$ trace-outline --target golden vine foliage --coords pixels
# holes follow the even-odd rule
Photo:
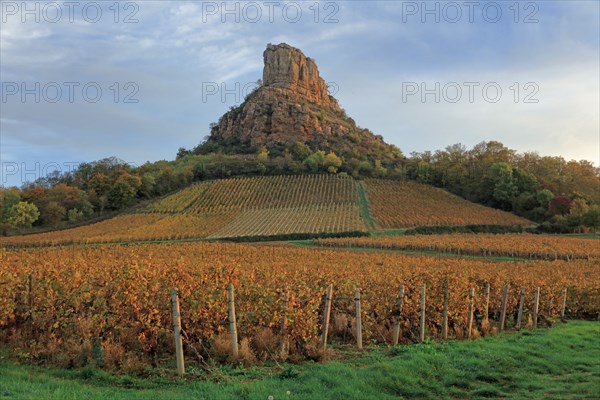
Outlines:
[[[470,202],[443,190],[431,186],[408,181],[396,181],[376,179],[366,179],[365,182],[372,213],[379,228],[384,229],[393,229],[443,225],[447,226],[476,225],[531,225],[531,222],[513,214],[476,204]]]
[[[329,205],[357,204],[358,198],[356,187],[356,183],[352,178],[333,175],[307,175],[289,176],[282,175],[278,176],[235,178],[201,182],[150,205],[147,210],[155,212],[170,212],[209,213],[236,210],[263,209],[272,209]]]
[[[131,214],[119,216],[93,224],[69,229],[36,234],[0,238],[0,245],[23,246],[61,245],[79,243],[98,243],[177,239],[194,238],[202,238],[223,227],[237,216],[237,212],[220,212],[221,213],[187,215],[187,214],[174,215],[162,214]]]
[[[361,247],[397,250],[440,252],[461,255],[488,256],[499,256],[545,260],[600,259],[600,240],[573,238],[548,235],[522,234],[446,234],[444,235],[410,235],[332,239],[319,239],[315,241],[318,245],[333,247]]]
[[[0,244],[17,246],[24,245],[48,245],[82,243],[96,243],[195,238],[223,238],[299,234],[365,232],[367,228],[360,216],[356,183],[352,178],[329,175],[302,175],[225,179],[199,183],[149,205],[143,213],[124,215],[90,225],[59,231],[23,236],[0,238]]]
[[[98,243],[199,238],[222,238],[272,236],[299,234],[344,233],[365,232],[369,229],[365,222],[368,204],[360,201],[358,182],[351,178],[334,175],[302,175],[290,176],[248,177],[201,182],[155,202],[146,207],[143,213],[124,215],[90,225],[58,231],[0,239],[0,244],[18,246],[36,246],[79,243]],[[408,182],[368,179],[365,186],[370,205],[370,211],[379,227],[384,229],[431,225],[458,225],[471,224],[526,225],[531,223],[512,214],[474,204],[431,186]]]
[[[290,294],[285,314],[291,349],[299,358],[314,355],[320,329],[324,290],[329,283],[334,285],[333,316],[346,315],[351,323],[354,310],[353,294],[357,287],[362,290],[363,336],[367,342],[389,341],[396,310],[398,285],[405,284],[406,292],[401,320],[403,341],[409,341],[417,336],[420,286],[427,283],[426,322],[429,336],[438,337],[441,325],[442,293],[446,283],[450,288],[449,311],[450,332],[459,335],[466,325],[467,295],[470,286],[475,288],[476,323],[480,323],[484,300],[483,293],[486,282],[491,285],[490,318],[495,319],[500,309],[500,291],[504,284],[510,284],[507,325],[513,325],[521,286],[527,288],[526,316],[532,309],[534,287],[541,286],[541,319],[550,319],[559,312],[563,287],[569,290],[567,306],[570,315],[593,315],[600,310],[600,280],[596,263],[587,260],[523,262],[492,262],[449,258],[417,257],[385,252],[364,252],[327,249],[308,249],[278,246],[227,244],[197,242],[187,243],[118,246],[110,245],[3,251],[0,266],[0,339],[9,342],[16,351],[36,359],[47,359],[57,352],[68,352],[74,343],[99,341],[121,347],[125,353],[148,359],[172,354],[172,333],[170,291],[175,286],[179,289],[183,327],[189,344],[211,350],[211,343],[218,333],[227,331],[227,284],[235,284],[239,339],[252,337],[260,329],[268,329],[277,335],[284,312],[282,304],[284,291]],[[341,339],[344,326],[331,333]]]
[[[231,238],[253,236],[269,236],[281,234],[321,233],[366,232],[366,226],[361,219],[358,206],[351,204],[342,204],[340,205],[330,205],[269,209],[261,209],[241,211],[237,218],[222,228],[212,233],[208,238]]]

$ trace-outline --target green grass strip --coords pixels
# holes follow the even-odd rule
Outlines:
[[[237,366],[216,367],[209,373],[188,369],[188,379],[179,380],[157,377],[145,379],[128,376],[116,376],[91,368],[79,370],[47,369],[40,367],[21,365],[0,358],[0,398],[14,400],[37,399],[53,400],[74,399],[107,399],[122,400],[151,399],[155,400],[220,399],[307,399],[345,399],[349,400],[424,399],[597,399],[600,392],[600,322],[571,321],[553,328],[505,334],[472,341],[427,342],[416,345],[402,345],[390,349],[377,347],[354,358],[326,363],[244,368]]]
[[[375,222],[370,212],[370,207],[368,199],[366,193],[364,182],[358,180],[356,185],[359,199],[360,215],[363,220],[367,225],[369,230],[373,232],[376,228]]]

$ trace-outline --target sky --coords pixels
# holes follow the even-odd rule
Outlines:
[[[239,1],[235,2],[139,1],[120,2],[0,1],[0,140],[1,186],[21,185],[54,170],[66,172],[80,163],[115,156],[135,166],[162,159],[173,160],[179,147],[194,148],[209,132],[209,126],[232,106],[237,105],[262,76],[263,52],[268,43],[288,43],[316,61],[319,71],[342,106],[358,125],[384,137],[407,155],[414,151],[437,150],[458,142],[470,147],[482,141],[496,140],[520,152],[531,151],[600,164],[600,2],[594,1],[312,1]]]

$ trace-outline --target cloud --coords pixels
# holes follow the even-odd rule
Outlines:
[[[599,31],[599,6],[597,2],[539,2],[538,24],[513,23],[508,3],[502,3],[505,19],[493,25],[479,19],[473,23],[421,22],[420,16],[402,21],[403,2],[340,2],[326,9],[328,2],[301,2],[302,18],[292,23],[282,10],[292,2],[279,2],[270,21],[264,4],[260,22],[249,22],[253,15],[207,14],[201,2],[137,2],[136,23],[121,23],[130,10],[121,9],[117,24],[108,3],[103,3],[104,18],[94,25],[79,17],[73,22],[25,23],[13,18],[0,26],[0,76],[2,83],[66,82],[97,83],[103,88],[102,101],[93,104],[80,99],[73,103],[21,102],[18,95],[3,103],[0,118],[0,155],[3,160],[37,160],[45,157],[86,160],[90,161],[112,155],[138,163],[159,159],[173,159],[178,147],[196,145],[222,113],[241,100],[240,96],[213,96],[204,102],[202,84],[211,81],[228,88],[262,79],[262,53],[267,43],[285,42],[298,47],[317,62],[322,76],[339,87],[338,99],[355,120],[406,151],[436,149],[458,141],[470,145],[483,140],[499,140],[520,151],[531,150],[573,158],[586,158],[598,163]],[[499,82],[505,92],[501,103],[402,102],[402,82],[456,82]],[[509,87],[518,81],[522,97],[525,83],[536,82],[539,86],[539,104],[511,103]],[[128,81],[137,84],[139,103],[123,103]],[[119,102],[112,101],[114,83],[119,90]],[[338,22],[324,23],[328,15]],[[241,13],[245,3],[238,3]]]

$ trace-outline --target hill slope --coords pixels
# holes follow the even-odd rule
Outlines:
[[[371,211],[376,223],[376,227],[380,229],[392,229],[409,228],[421,226],[451,226],[474,225],[532,225],[529,221],[516,215],[470,202],[460,197],[435,187],[410,181],[394,181],[378,179],[366,179],[365,185]]]
[[[342,235],[366,233],[374,219],[376,229],[398,229],[418,226],[484,224],[507,225],[531,225],[528,221],[512,214],[478,205],[431,186],[411,182],[370,179],[360,182],[348,177],[333,175],[302,175],[225,179],[198,183],[153,203],[139,212],[120,216],[94,224],[66,230],[0,239],[1,244],[60,244],[78,242],[111,242],[195,238],[226,239],[234,238],[271,237],[275,238],[287,235]],[[360,192],[366,193],[366,199],[361,199]]]

